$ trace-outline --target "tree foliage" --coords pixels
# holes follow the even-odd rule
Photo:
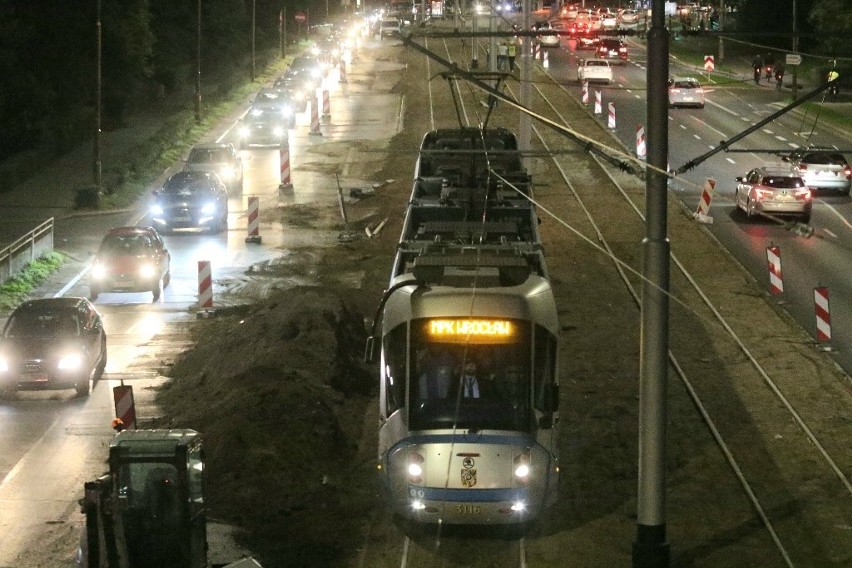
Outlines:
[[[848,39],[852,34],[852,7],[849,0],[815,0],[809,19],[815,29],[819,30],[821,39],[819,47],[820,51],[828,55],[839,56],[852,56],[852,45]]]
[[[201,78],[205,86],[221,82],[223,78],[248,78],[251,52],[270,53],[278,48],[278,11],[286,8],[291,16],[298,9],[325,16],[326,2],[317,0],[0,0],[0,71],[4,86],[0,91],[0,115],[5,136],[0,137],[0,159],[31,149],[47,149],[61,154],[75,143],[92,135],[96,103],[97,37],[96,24],[99,4],[102,42],[101,71],[102,128],[121,128],[127,114],[141,110],[154,99],[152,93],[191,99],[197,72],[198,9],[201,5]],[[340,2],[331,1],[331,10],[340,9]],[[252,31],[252,9],[255,13],[254,35]]]

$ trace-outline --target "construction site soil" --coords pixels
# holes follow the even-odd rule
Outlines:
[[[362,363],[365,336],[387,279],[410,190],[416,149],[431,124],[424,88],[425,57],[388,42],[369,56],[406,64],[393,90],[405,99],[404,129],[391,140],[361,145],[365,178],[386,182],[374,195],[347,203],[352,241],[282,251],[283,261],[251,267],[250,278],[278,284],[243,288],[228,295],[214,318],[197,320],[191,327],[196,345],[160,372],[173,379],[156,395],[162,418],[143,426],[193,428],[203,433],[207,443],[208,495],[211,516],[238,527],[237,540],[267,567],[330,566],[395,566],[392,551],[404,534],[389,520],[375,470],[377,427],[377,370]],[[561,478],[559,502],[529,534],[528,566],[629,566],[636,519],[640,313],[611,260],[547,215],[540,226],[561,317]],[[711,567],[782,566],[783,562],[683,385],[670,379],[667,510],[673,565]],[[815,349],[807,333],[766,300],[763,290],[672,197],[669,230],[674,250],[761,359],[789,377],[807,377],[807,386],[791,382],[783,388],[820,388],[832,395],[816,399],[810,414],[836,417],[844,414],[829,401],[849,400],[849,385],[827,356]],[[705,402],[723,414],[716,418],[729,436],[753,436],[747,390],[762,388],[738,348],[702,310],[672,302],[671,348],[686,360],[704,388]],[[262,222],[281,224],[284,231],[308,228],[334,237],[343,230],[337,202],[265,209]],[[580,232],[592,234],[553,166],[536,157],[531,168],[539,201]],[[641,265],[643,227],[627,207],[613,206],[608,224],[615,255],[638,271]],[[799,428],[788,422],[776,440],[756,440],[745,463],[756,470],[771,466],[769,447],[786,437],[799,437]],[[463,559],[444,557],[436,547],[435,566],[495,566],[477,561],[474,553]],[[499,108],[491,123],[516,128],[517,114]],[[797,496],[779,489],[769,506],[794,507]],[[819,553],[835,567],[852,557],[849,549]],[[620,173],[619,179],[640,201],[645,183]],[[580,167],[571,173],[577,184],[594,183],[594,174]],[[580,106],[564,110],[578,121],[592,122]],[[385,219],[387,223],[379,234],[369,239],[363,231]],[[797,462],[803,471],[813,467],[812,456],[802,455]],[[439,108],[450,109],[448,94],[440,95]],[[732,407],[717,402],[740,397],[743,402]],[[455,116],[443,116],[439,125],[453,126]],[[356,63],[349,81],[360,80]],[[691,307],[695,297],[678,300]]]

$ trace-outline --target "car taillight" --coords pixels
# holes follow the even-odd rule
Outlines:
[[[774,193],[774,190],[761,189],[757,188],[755,194],[756,192],[756,199],[759,201],[773,197]]]
[[[807,170],[807,166],[803,164],[799,164],[797,167],[797,169],[801,172],[803,172]]]
[[[795,198],[801,200],[807,201],[811,199],[811,191],[807,187],[802,189],[798,189],[793,192]]]
[[[674,88],[669,91],[673,94],[678,94],[680,93],[680,89],[674,89]]]
[[[852,167],[851,169],[848,165],[844,170],[844,172],[847,178],[852,178]]]
[[[626,53],[627,51],[628,50],[624,47],[620,47],[622,48],[619,48],[619,52],[622,53]]]

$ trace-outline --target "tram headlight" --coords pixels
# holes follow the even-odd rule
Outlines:
[[[516,456],[513,461],[513,471],[516,481],[521,485],[527,485],[531,471],[530,462],[530,456],[528,452],[525,452]]]
[[[416,484],[422,484],[423,480],[423,466],[424,460],[423,456],[415,452],[411,452],[408,457],[408,463],[407,470],[409,483]]]

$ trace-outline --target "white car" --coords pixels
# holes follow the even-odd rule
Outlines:
[[[580,62],[578,69],[578,78],[580,82],[601,82],[609,84],[613,81],[613,73],[609,62],[602,59],[588,59]]]
[[[698,108],[704,108],[705,104],[705,97],[704,90],[696,79],[691,77],[678,77],[670,80],[668,89],[669,107],[673,108],[690,106]]]
[[[541,35],[536,38],[542,47],[560,47],[560,35]],[[537,22],[533,24],[533,28],[537,31],[556,31],[553,27],[550,22],[544,21],[546,22]]]
[[[604,29],[611,30],[616,28],[618,24],[617,14],[604,8],[599,10],[597,15],[599,16],[601,23],[601,28]]]
[[[639,13],[635,10],[629,9],[625,9],[619,14],[618,19],[620,24],[625,26],[634,24],[638,23],[639,19]]]

